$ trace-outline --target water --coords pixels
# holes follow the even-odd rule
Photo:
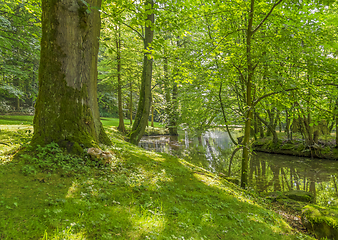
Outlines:
[[[338,161],[315,159],[306,158],[284,155],[261,153],[253,153],[250,159],[248,176],[249,186],[260,192],[299,190],[310,191],[316,196],[317,203],[324,205],[338,205]],[[159,152],[163,152],[183,158],[188,161],[216,173],[229,174],[229,159],[234,147],[227,133],[219,130],[213,130],[205,133],[198,137],[189,136],[187,132],[178,136],[157,136],[143,137],[139,145],[145,149]],[[239,151],[231,164],[231,175],[239,178],[241,164],[240,160],[241,154]],[[235,138],[240,135],[234,136]]]

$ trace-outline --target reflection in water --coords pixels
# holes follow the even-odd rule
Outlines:
[[[313,193],[318,203],[323,204],[333,204],[338,205],[338,191],[336,182],[338,165],[338,161],[315,159],[303,158],[290,156],[260,153],[256,153],[251,159],[250,170],[251,175],[250,178],[251,186],[261,192],[280,191],[301,190]],[[266,174],[260,174],[265,170]]]
[[[254,153],[251,157],[249,168],[249,186],[260,192],[299,190],[311,192],[316,196],[317,203],[327,205],[338,205],[338,161],[313,159],[274,154],[258,153]],[[187,132],[182,136],[165,136],[143,137],[140,143],[141,147],[159,152],[163,152],[181,157],[190,162],[214,172],[220,172],[227,173],[232,144],[227,132],[213,130],[205,133],[198,137],[191,138]],[[239,176],[240,160],[238,157],[237,162],[234,162],[233,173]],[[240,152],[236,154],[240,157]]]

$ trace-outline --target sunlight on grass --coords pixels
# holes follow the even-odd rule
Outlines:
[[[130,217],[130,221],[133,225],[133,229],[135,229],[134,231],[130,232],[130,236],[133,236],[137,238],[149,239],[148,238],[147,234],[151,234],[153,236],[161,236],[160,234],[164,229],[166,225],[166,220],[164,216],[165,214],[159,209],[152,210],[145,207],[141,207],[141,209],[135,209],[135,207],[132,211],[133,213],[131,219]]]
[[[76,193],[78,192],[79,183],[77,181],[73,181],[71,186],[69,188],[67,193],[66,198],[74,198]]]
[[[59,229],[57,228],[52,235],[49,235],[47,231],[46,230],[43,237],[41,240],[81,240],[86,240],[85,236],[85,232],[79,231],[81,232],[73,233],[72,225],[73,226],[77,224],[75,223],[71,223],[71,225],[66,227],[65,229]]]
[[[13,163],[0,165],[0,238],[9,239],[104,239],[252,239],[297,239],[292,235],[287,235],[290,231],[288,225],[277,215],[261,206],[257,197],[212,173],[178,158],[165,154],[150,152],[125,142],[118,132],[111,134],[113,146],[102,146],[103,149],[112,150],[115,154],[112,163],[108,165],[98,165],[88,168],[88,171],[70,175],[39,170],[39,166],[28,165],[17,155]],[[18,148],[23,135],[5,130],[5,140],[13,142]],[[28,171],[31,167],[35,171]]]

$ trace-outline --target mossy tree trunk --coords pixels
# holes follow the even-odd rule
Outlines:
[[[144,55],[142,77],[141,86],[138,107],[131,133],[129,134],[130,142],[136,145],[138,144],[144,133],[145,129],[148,124],[148,121],[151,103],[151,90],[152,70],[153,60],[151,56],[151,45],[153,38],[153,33],[152,26],[154,22],[154,14],[149,12],[153,9],[154,1],[152,0],[146,0],[145,3],[146,9],[150,9],[146,12],[148,12],[145,29],[144,47],[145,51]]]
[[[60,144],[69,150],[77,152],[81,150],[80,143],[85,147],[95,146],[99,143],[111,144],[100,122],[97,99],[97,60],[99,44],[100,26],[100,16],[99,11],[93,9],[89,12],[87,7],[82,1],[66,0],[42,0],[42,29],[41,50],[39,74],[39,91],[35,109],[34,126],[34,135],[32,139],[32,145],[44,145],[54,141]],[[86,0],[91,7],[101,7],[101,0]]]

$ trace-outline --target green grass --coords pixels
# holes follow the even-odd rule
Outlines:
[[[30,166],[38,171],[27,171],[27,166],[17,153],[14,158],[2,155],[0,159],[0,239],[308,239],[308,237],[297,233],[288,226],[278,214],[266,209],[261,199],[241,190],[236,186],[202,169],[170,155],[149,152],[123,141],[121,136],[115,131],[109,130],[114,144],[107,148],[114,153],[113,161],[109,165],[90,168],[89,172],[66,175],[61,172],[51,172]],[[20,142],[17,135],[6,132],[6,139],[15,143]],[[22,131],[21,135],[29,134]],[[17,145],[13,144],[12,151]]]
[[[0,115],[0,125],[32,125],[34,116],[18,115]],[[113,126],[117,127],[119,124],[119,119],[117,118],[107,118],[101,117],[101,121],[104,127],[109,127]],[[154,122],[154,127],[157,128],[163,128],[163,124],[156,122]],[[125,119],[124,122],[127,128],[130,124],[130,120]],[[149,122],[149,127],[151,124],[151,122]]]
[[[117,118],[107,118],[101,117],[101,121],[104,127],[108,127],[113,126],[117,127],[119,124],[119,119]],[[163,125],[157,122],[154,122],[154,127],[157,128],[163,128]],[[130,120],[124,119],[124,123],[127,128],[131,127],[130,126]],[[149,127],[151,124],[151,122],[149,122]]]
[[[34,116],[18,115],[0,115],[0,125],[32,125],[33,119]]]

